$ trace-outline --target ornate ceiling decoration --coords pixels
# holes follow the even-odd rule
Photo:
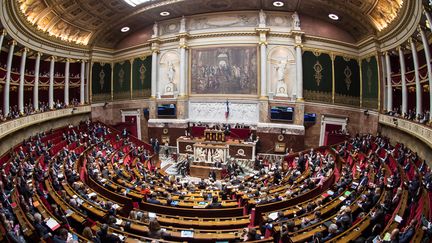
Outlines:
[[[179,17],[212,12],[247,10],[257,10],[262,9],[270,11],[297,11],[302,15],[306,15],[326,21],[336,25],[350,34],[358,41],[372,35],[376,35],[390,26],[397,16],[403,5],[403,0],[282,0],[286,4],[280,8],[273,6],[272,1],[264,0],[132,0],[13,0],[15,4],[11,4],[21,13],[20,17],[34,27],[35,32],[54,37],[58,40],[81,45],[92,45],[100,47],[112,48],[129,33],[121,33],[120,29],[125,26],[129,26],[132,32],[142,29],[151,25],[156,21]],[[328,13],[335,13],[340,16],[340,21],[333,21],[328,18]],[[160,16],[161,11],[168,11],[172,14],[168,17]]]

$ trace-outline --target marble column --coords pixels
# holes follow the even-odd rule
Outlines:
[[[391,72],[391,66],[390,57],[388,52],[385,53],[386,65],[386,69],[387,87],[387,111],[392,111],[393,109],[393,102],[392,91]]]
[[[296,49],[296,65],[297,73],[296,71],[297,80],[296,84],[297,88],[297,100],[303,101],[303,75],[302,56],[302,47],[301,45],[297,45],[295,49]]]
[[[83,59],[81,62],[80,83],[80,104],[83,105],[85,104],[85,62]]]
[[[16,41],[12,41],[10,47],[8,51],[7,66],[6,78],[5,83],[4,90],[3,111],[5,116],[7,116],[9,113],[9,97],[10,87],[11,75],[12,63],[15,45],[17,44]]]
[[[39,51],[36,56],[34,72],[34,79],[33,98],[33,106],[36,111],[39,110],[39,85],[40,67],[40,63],[41,55],[42,55]]]
[[[382,78],[382,83],[383,105],[383,110],[387,110],[387,93],[386,76],[386,64],[385,55],[380,55],[381,62]]]
[[[86,64],[85,73],[86,71],[86,76],[85,80],[87,87],[85,89],[85,102],[88,104],[90,104],[91,86],[91,78],[90,74],[92,73],[90,71],[91,63],[90,59]]]
[[[422,105],[422,87],[420,83],[419,68],[417,51],[416,46],[413,40],[411,39],[409,39],[410,44],[413,58],[415,75],[416,93],[416,113],[417,115],[422,113],[423,110]]]
[[[431,57],[430,50],[428,40],[422,28],[419,28],[419,32],[420,32],[424,48],[425,56],[427,61],[426,61],[428,73],[429,91],[430,104],[430,108],[432,104],[432,93],[431,89],[432,85],[432,68],[431,61],[430,63]],[[430,112],[430,115],[429,120],[432,120],[432,112]]]
[[[55,62],[55,57],[53,56],[51,56],[50,66],[49,75],[49,100],[48,105],[49,103],[49,109],[53,109],[54,107],[54,78],[55,72],[54,74]]]
[[[158,52],[157,50],[153,50],[152,55],[152,61],[151,78],[151,97],[155,98],[157,93],[157,73],[158,67],[157,69],[158,59]]]
[[[261,78],[260,76],[261,84],[260,83],[261,87],[260,95],[261,97],[265,97],[268,95],[267,92],[267,45],[265,42],[261,42],[260,45],[260,66]]]
[[[398,48],[401,73],[402,95],[402,111],[401,109],[402,114],[404,114],[408,112],[408,92],[406,82],[406,70],[404,54],[402,47],[401,47]]]
[[[24,48],[22,52],[20,68],[19,91],[18,89],[18,108],[20,113],[23,114],[24,112],[24,94],[25,76],[25,71],[26,61],[28,49],[26,48]]]
[[[185,96],[186,94],[186,74],[185,70],[186,64],[186,47],[185,45],[181,45],[180,48],[180,80],[179,95],[181,96]]]
[[[69,79],[70,73],[69,75],[70,67],[70,61],[71,60],[67,59],[65,65],[65,71],[64,78],[65,76],[64,82],[65,80],[64,93],[64,102],[65,106],[68,106],[69,104]]]

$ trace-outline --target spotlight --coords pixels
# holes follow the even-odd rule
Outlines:
[[[121,32],[127,32],[131,29],[130,28],[126,26],[122,28],[121,27]]]
[[[332,13],[328,15],[329,18],[336,21],[339,20],[339,16],[335,14]]]
[[[168,16],[171,14],[167,11],[164,11],[159,14],[162,16]]]
[[[277,7],[281,7],[285,5],[284,4],[282,1],[274,1],[273,4],[273,6]]]

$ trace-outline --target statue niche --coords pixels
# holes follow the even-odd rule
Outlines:
[[[174,95],[174,91],[175,93],[177,90],[177,88],[174,82],[175,80],[174,81],[176,71],[173,63],[169,61],[167,65],[167,72],[168,84],[165,86],[164,91],[164,95]]]
[[[292,48],[282,47],[275,47],[270,51],[269,56],[269,65],[270,75],[269,79],[271,84],[270,85],[270,92],[274,94],[274,97],[289,98],[294,98],[295,92],[295,88],[296,74],[295,70],[296,68],[294,54]]]

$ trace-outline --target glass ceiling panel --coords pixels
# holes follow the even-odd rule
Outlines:
[[[143,3],[154,1],[156,0],[124,0],[125,2],[134,7]]]

